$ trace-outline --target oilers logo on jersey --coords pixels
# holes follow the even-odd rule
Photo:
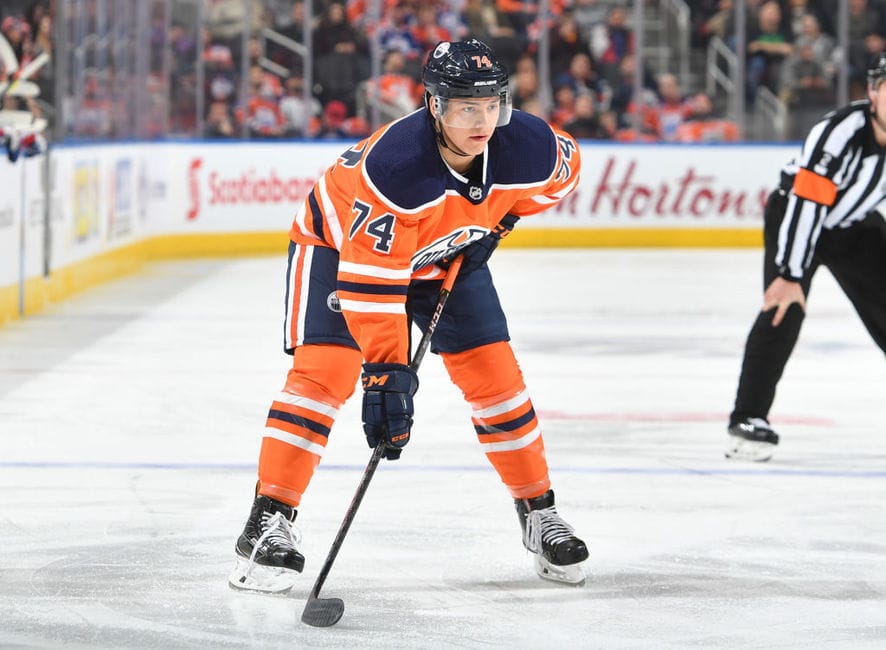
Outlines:
[[[329,310],[334,312],[341,313],[341,304],[336,291],[332,291],[327,297],[326,303]]]
[[[412,258],[412,270],[417,270],[434,263],[442,259],[454,257],[457,252],[470,244],[483,238],[490,231],[477,227],[472,226],[456,229],[444,237],[437,240],[417,251]]]

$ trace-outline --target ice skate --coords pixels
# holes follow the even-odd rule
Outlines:
[[[730,459],[760,462],[764,462],[770,460],[779,441],[779,437],[773,430],[765,419],[753,417],[743,419],[729,426],[728,431],[730,437],[729,444],[725,452],[725,457]]]
[[[550,490],[540,496],[530,499],[516,499],[515,503],[523,534],[523,544],[533,554],[536,571],[540,577],[557,582],[580,585],[584,582],[585,576],[581,563],[588,558],[588,551],[584,542],[572,534],[574,529],[560,517],[556,509],[553,490]]]
[[[297,514],[296,508],[262,495],[256,497],[247,523],[235,546],[236,556],[236,565],[229,577],[230,586],[237,589],[273,593],[286,593],[294,586],[296,574],[304,569],[305,557],[296,549],[300,539],[298,533],[291,525]]]

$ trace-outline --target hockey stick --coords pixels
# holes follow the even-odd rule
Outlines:
[[[301,616],[302,622],[315,627],[328,627],[338,623],[344,611],[344,601],[339,598],[320,598],[319,593],[330,571],[336,557],[385,450],[385,442],[381,441],[375,448],[330,549],[309,596]],[[451,264],[441,288],[435,310],[427,328],[419,343],[410,365],[412,369],[417,371],[427,350],[445,304],[452,289],[462,263],[462,256],[458,256]]]

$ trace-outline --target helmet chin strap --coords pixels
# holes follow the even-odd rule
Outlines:
[[[441,121],[435,117],[434,124],[438,142],[441,146],[449,150],[455,154],[462,157],[473,157],[474,155],[465,152],[453,144],[451,146],[447,141],[443,129]]]

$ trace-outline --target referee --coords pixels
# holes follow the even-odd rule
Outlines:
[[[875,208],[886,195],[886,52],[877,55],[867,73],[867,98],[825,115],[809,132],[799,157],[783,168],[780,186],[769,196],[764,213],[764,304],[748,335],[735,402],[728,424],[729,442],[726,458],[756,461],[769,461],[779,438],[767,421],[780,378],[797,340],[805,314],[805,303],[814,273],[820,265],[828,267],[878,346],[886,353],[886,222]]]

